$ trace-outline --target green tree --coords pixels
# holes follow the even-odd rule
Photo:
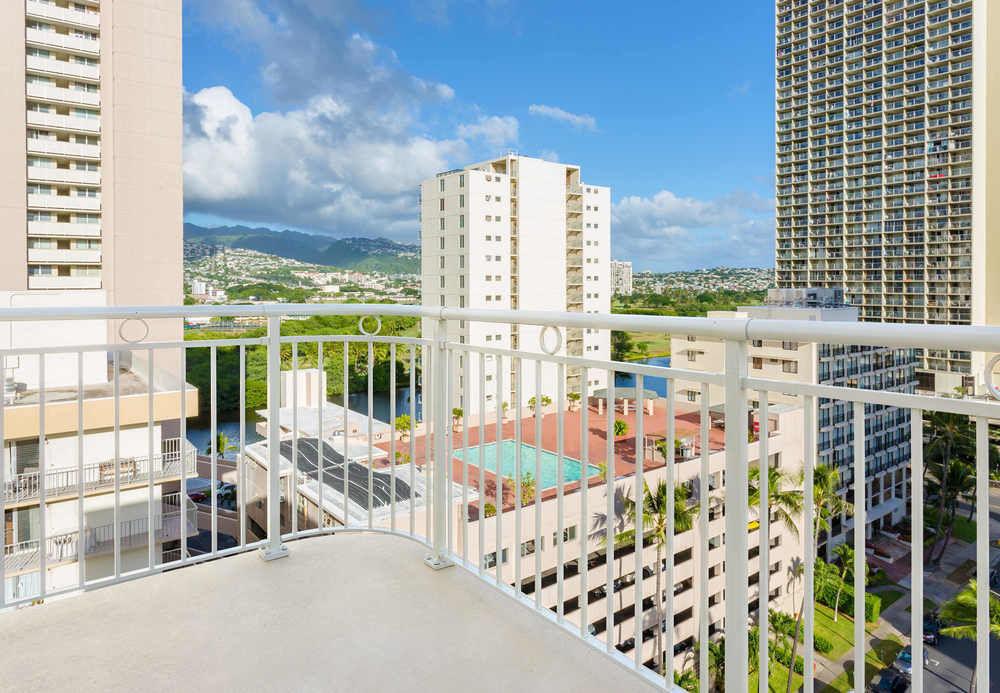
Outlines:
[[[464,412],[462,408],[456,407],[452,409],[453,428],[457,430],[461,423],[463,416]]]
[[[615,419],[613,427],[614,437],[616,438],[627,435],[629,431],[629,427],[627,421],[620,419]]]
[[[839,600],[846,582],[850,578],[854,578],[854,567],[855,553],[853,548],[848,543],[841,543],[835,547],[834,552],[840,563],[838,570],[838,574],[840,579],[835,597],[834,614],[834,622],[838,622],[839,612]],[[864,582],[860,586],[857,580],[855,580],[854,590],[864,589]],[[867,563],[864,568],[867,575]]]
[[[624,361],[632,350],[633,344],[631,336],[627,332],[619,331],[612,331],[611,336],[611,356],[613,361]]]
[[[797,537],[799,534],[798,519],[801,515],[803,504],[803,492],[801,488],[801,476],[794,476],[775,467],[768,466],[768,495],[764,503],[783,525]],[[748,498],[750,510],[760,510],[760,466],[750,468],[748,476]]]
[[[536,484],[534,476],[529,471],[523,471],[521,478],[521,501],[522,505],[527,505],[532,504],[535,500],[536,488]],[[511,481],[511,485],[513,488],[513,481]]]
[[[215,445],[210,441],[206,447],[205,454],[210,456],[213,452],[213,448],[217,451],[217,455],[223,457],[228,453],[238,451],[238,446],[232,443],[226,433],[220,431],[216,433]]]
[[[411,417],[405,413],[396,417],[395,422],[395,427],[400,436],[403,441],[406,441],[411,434],[413,429],[413,423]]]
[[[940,618],[949,625],[941,629],[941,634],[952,638],[972,640],[977,640],[977,581],[973,579],[968,582],[967,586],[954,597],[942,605],[940,612]],[[991,592],[989,598],[989,635],[994,638],[1000,638],[1000,599]],[[975,690],[975,686],[978,670],[978,662],[977,667],[974,671],[970,685],[970,692]]]
[[[535,396],[532,396],[528,401],[528,405],[534,415],[538,414],[537,400]],[[543,394],[541,397],[541,408],[543,409],[551,404],[552,400],[549,396]]]
[[[577,392],[571,392],[567,394],[568,406],[569,411],[573,411],[579,403],[581,399],[581,394]]]

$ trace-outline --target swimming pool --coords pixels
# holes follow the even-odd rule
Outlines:
[[[540,453],[541,468],[538,475],[537,486],[540,490],[556,487],[558,482],[558,454],[541,448]],[[500,475],[504,477],[515,478],[517,466],[517,441],[503,439],[500,443]],[[581,461],[563,455],[563,483],[577,481],[583,476],[583,465]],[[522,477],[526,472],[536,476],[536,449],[533,444],[521,443],[521,467]],[[497,465],[497,443],[486,443],[481,447],[486,470],[496,473]],[[469,465],[478,467],[480,460],[480,447],[471,445],[468,449],[455,449],[454,456],[461,460],[468,460]],[[587,478],[600,474],[599,467],[587,464]]]

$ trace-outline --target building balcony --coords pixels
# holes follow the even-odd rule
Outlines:
[[[101,234],[101,224],[36,221],[28,221],[28,235],[35,237],[64,237],[87,238],[99,238]]]
[[[28,166],[27,171],[27,178],[28,182],[51,183],[62,183],[74,185],[96,186],[101,184],[101,172],[82,169],[77,169],[50,167]]]
[[[29,28],[26,31],[26,42],[30,46],[52,49],[52,48],[61,49],[94,57],[100,56],[100,39],[94,40],[75,36],[71,34],[46,31]]]
[[[115,459],[83,465],[82,476],[79,468],[57,468],[46,471],[44,483],[38,471],[20,474],[4,481],[3,498],[7,507],[37,504],[41,488],[45,487],[47,500],[55,500],[79,497],[81,487],[85,495],[113,491],[116,483]],[[119,489],[127,489],[147,485],[152,474],[153,482],[159,484],[180,479],[183,472],[190,476],[195,475],[197,452],[191,444],[178,438],[172,438],[161,441],[161,451],[152,457],[142,456],[121,459],[118,472]]]
[[[40,19],[68,26],[94,30],[100,29],[100,13],[82,11],[48,4],[35,0],[25,0],[25,13],[28,18]]]
[[[68,61],[29,55],[26,59],[26,69],[30,72],[52,76],[73,78],[96,82],[100,80],[100,66],[75,63]]]
[[[101,198],[81,196],[46,194],[27,194],[27,204],[29,209],[64,211],[98,212],[101,208]]]
[[[101,262],[102,250],[84,249],[35,248],[28,248],[28,262],[39,264],[95,264]]]
[[[49,139],[30,137],[27,141],[27,150],[29,154],[43,154],[91,159],[99,159],[101,154],[100,145],[88,144]]]
[[[100,132],[101,122],[99,118],[86,118],[69,115],[63,115],[55,113],[50,113],[28,110],[27,115],[27,125],[48,129],[95,134]]]
[[[42,84],[28,83],[26,87],[26,94],[29,99],[79,106],[98,107],[101,102],[100,92],[80,90]]]
[[[54,275],[28,275],[28,289],[59,289],[63,290],[72,289],[99,289],[102,285],[102,281],[100,276]]]
[[[724,319],[469,309],[382,304],[274,305],[52,309],[45,320],[131,320],[226,317],[267,319],[268,331],[258,338],[125,343],[118,348],[140,354],[181,350],[210,388],[232,382],[228,397],[259,411],[262,441],[243,440],[255,425],[239,414],[240,441],[198,460],[198,487],[180,485],[198,504],[198,536],[182,531],[161,556],[96,579],[81,571],[69,585],[3,591],[0,644],[19,652],[3,674],[41,688],[66,678],[56,651],[73,650],[72,674],[101,688],[167,687],[196,670],[200,685],[295,690],[330,686],[372,689],[442,685],[480,687],[494,663],[505,663],[499,689],[674,690],[673,673],[687,672],[712,691],[706,646],[724,637],[726,690],[747,689],[751,625],[767,631],[770,609],[789,612],[802,604],[800,586],[788,593],[786,567],[802,565],[804,586],[817,574],[814,495],[806,490],[827,450],[820,447],[817,399],[845,403],[857,450],[885,446],[867,405],[910,410],[909,440],[924,440],[924,412],[942,411],[971,418],[976,440],[977,505],[988,508],[989,425],[1000,413],[994,399],[920,396],[897,383],[877,390],[826,384],[746,368],[753,342],[815,348],[823,344],[995,354],[1000,328],[732,318]],[[151,480],[138,457],[109,461],[117,493],[110,493],[107,461],[66,480],[46,473],[0,494],[3,509],[61,503],[84,494],[114,504],[122,491],[173,480]],[[696,349],[676,351],[672,366],[608,361],[591,353],[572,354],[583,330],[662,333],[711,340],[726,357],[708,365]],[[803,489],[802,520],[793,531],[777,520],[766,499],[751,506],[750,469],[770,460]],[[155,397],[127,386],[108,401],[106,389],[84,400],[101,404],[104,430],[126,430],[154,419]],[[4,403],[0,444],[39,437],[39,391]],[[630,497],[658,488],[692,513],[687,527],[674,527],[674,513],[664,512],[664,531],[628,510]],[[46,392],[43,438],[72,436],[80,419],[73,390]],[[313,315],[336,315],[359,320],[366,329],[324,334],[281,333],[281,321]],[[824,681],[815,660],[816,606],[807,599],[803,610],[805,687]],[[150,534],[149,526],[106,533],[88,544],[116,557]],[[355,364],[347,390],[328,400],[321,370],[304,364],[341,363]],[[471,344],[456,336],[467,321],[488,324],[491,336],[517,328],[517,341]],[[411,426],[399,431],[400,418],[375,414],[375,387],[384,387],[391,412],[406,411],[394,397],[406,384]],[[423,321],[423,335],[384,334],[372,315]],[[38,321],[37,308],[0,308],[0,324]],[[108,666],[106,661],[145,661],[151,642],[173,655],[144,667]],[[988,607],[979,609],[977,657],[988,657]],[[990,571],[988,530],[977,534],[976,570]],[[923,446],[909,446],[911,479],[923,479]],[[50,539],[67,551],[66,537],[41,533],[39,564],[50,558]],[[913,621],[919,631],[923,620],[922,582],[914,580]],[[866,454],[857,454],[854,474],[837,491],[865,481]],[[900,571],[923,575],[923,552],[914,552]],[[912,632],[915,677],[922,674],[921,633]],[[102,638],[79,638],[79,624],[101,623]],[[5,349],[0,359],[29,358],[47,350]],[[862,561],[871,543],[858,531],[851,542]],[[368,406],[350,410],[351,395],[368,391]],[[221,421],[214,406],[208,408],[210,441]],[[924,508],[924,487],[914,485],[912,506]],[[281,644],[281,667],[262,655]],[[851,598],[856,611],[865,609],[861,590]],[[866,689],[863,664],[852,684]],[[854,521],[865,521],[866,505],[859,502]],[[988,512],[976,517],[980,529],[988,529]],[[864,661],[866,641],[852,655]],[[192,454],[178,443],[178,459]]]

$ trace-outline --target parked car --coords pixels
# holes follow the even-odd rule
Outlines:
[[[905,693],[909,688],[909,683],[905,677],[893,669],[887,668],[877,675],[869,689],[870,693]]]
[[[911,646],[907,645],[900,652],[893,663],[893,668],[908,678],[912,675],[912,651]],[[929,655],[924,648],[923,653],[924,667],[928,664]]]
[[[925,644],[935,645],[938,643],[940,634],[941,622],[935,611],[925,615],[923,626],[923,640]]]

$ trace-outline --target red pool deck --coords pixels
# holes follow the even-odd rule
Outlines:
[[[613,464],[616,478],[634,473],[636,453],[636,413],[631,407],[628,415],[623,415],[619,409],[615,414],[615,419],[624,419],[628,424],[628,434],[615,439]],[[587,434],[587,461],[595,466],[607,461],[607,413],[599,414],[595,406],[588,410]],[[700,451],[700,411],[697,405],[675,402],[675,437],[682,440],[692,440]],[[567,457],[582,460],[582,411],[578,409],[564,412],[563,431],[563,454]],[[501,440],[514,440],[519,422],[523,443],[535,444],[535,417],[529,416],[517,421],[512,419],[502,422]],[[644,436],[665,438],[667,426],[665,400],[655,400],[653,415],[644,414]],[[553,452],[558,450],[558,418],[555,412],[542,415],[541,444],[543,449]],[[464,447],[466,433],[469,446],[479,445],[481,430],[479,425],[470,425],[467,432],[459,426],[452,429],[452,450]],[[494,474],[485,469],[483,495],[495,504],[497,482]],[[724,429],[712,426],[709,430],[709,445],[712,452],[724,449]],[[414,437],[415,462],[421,466],[426,456],[427,440],[425,434]],[[496,421],[486,422],[482,436],[482,443],[497,441]],[[459,484],[463,481],[463,464],[461,460],[452,458],[452,479]],[[507,482],[503,486],[504,509],[514,508],[514,490]],[[645,459],[644,469],[663,467],[664,461],[658,454]],[[478,489],[478,467],[469,465],[469,486]],[[554,487],[540,492],[543,500],[555,496],[557,492]],[[409,455],[409,442],[397,441],[397,449]],[[571,482],[564,485],[565,492],[576,490],[581,482]],[[381,442],[377,447],[389,451],[389,442]],[[601,479],[591,478],[591,485],[603,483]]]

